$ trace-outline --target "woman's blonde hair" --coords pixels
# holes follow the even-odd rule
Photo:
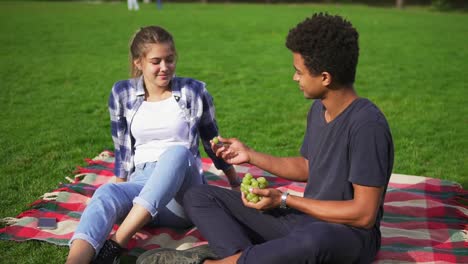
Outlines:
[[[134,65],[134,61],[142,58],[146,55],[147,49],[147,44],[160,44],[162,43],[169,44],[171,48],[174,52],[176,54],[175,44],[172,35],[167,31],[161,27],[157,26],[146,26],[148,27],[143,27],[138,30],[133,37],[130,44],[129,60],[130,64],[130,71],[131,77],[138,77],[142,75],[142,71]]]

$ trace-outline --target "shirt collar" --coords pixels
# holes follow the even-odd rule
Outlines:
[[[180,85],[178,85],[179,83],[179,78],[178,78],[174,76],[171,81],[171,87],[172,93],[175,98],[180,98],[181,96]],[[144,96],[145,94],[144,86],[143,75],[135,79],[136,83],[136,95],[139,96]]]
[[[179,84],[179,78],[178,78],[174,76],[171,81],[171,87],[173,98],[174,96],[178,102],[178,99],[176,98],[180,98],[181,97],[181,93],[180,88],[181,88]]]

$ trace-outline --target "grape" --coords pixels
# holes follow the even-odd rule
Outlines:
[[[258,180],[257,182],[255,179],[252,179],[251,182],[251,186],[254,188],[258,188],[259,186]]]
[[[248,193],[246,197],[247,199],[247,200],[251,201],[254,197],[257,197],[257,195],[252,193]]]
[[[266,178],[264,177],[261,177],[257,178],[257,181],[260,183],[265,183],[266,182]]]
[[[250,185],[251,183],[251,179],[250,179],[246,177],[245,176],[242,180],[242,184],[243,183],[246,185]]]
[[[262,189],[266,188],[269,184],[265,177],[260,177],[256,179],[254,178],[252,174],[248,173],[246,173],[243,178],[242,180],[241,187],[240,187],[242,192],[244,193],[246,198],[249,202],[256,203],[261,200],[262,197],[250,192],[251,187],[252,188],[258,188]]]
[[[217,136],[212,139],[212,140],[214,144],[218,144],[219,142],[219,140]]]
[[[259,197],[258,196],[254,196],[251,200],[248,200],[253,203],[257,203],[259,201]]]
[[[249,192],[249,190],[250,186],[243,183],[241,183],[241,187],[240,187],[242,192],[247,195]]]

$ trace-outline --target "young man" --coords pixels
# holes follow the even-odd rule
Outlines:
[[[303,198],[283,193],[276,189],[253,189],[253,192],[263,197],[257,204],[251,203],[237,192],[207,185],[194,187],[187,192],[184,198],[185,210],[208,242],[211,248],[217,256],[211,255],[208,247],[199,247],[187,251],[159,250],[147,253],[139,259],[140,263],[203,263],[207,264],[224,263],[254,263],[259,264],[290,263],[371,263],[379,250],[381,237],[379,227],[383,212],[383,203],[393,164],[393,142],[387,121],[379,109],[367,99],[358,97],[353,86],[358,58],[358,34],[349,22],[340,17],[319,13],[300,23],[288,33],[286,45],[292,52],[295,71],[293,78],[306,98],[315,100],[310,109],[307,120],[307,127],[299,157],[275,157],[255,151],[236,139],[219,138],[223,145],[212,145],[217,155],[231,164],[249,163],[280,177],[295,181],[307,182]]]

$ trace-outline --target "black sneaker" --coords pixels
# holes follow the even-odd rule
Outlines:
[[[96,257],[91,263],[92,264],[119,264],[120,262],[120,256],[123,252],[123,248],[116,242],[112,240],[108,239],[109,240],[106,240],[103,246]]]
[[[145,252],[137,258],[136,264],[202,264],[204,260],[211,259],[218,259],[218,257],[211,249],[208,245],[203,245],[195,247],[185,250],[180,250],[161,248],[150,250]]]

